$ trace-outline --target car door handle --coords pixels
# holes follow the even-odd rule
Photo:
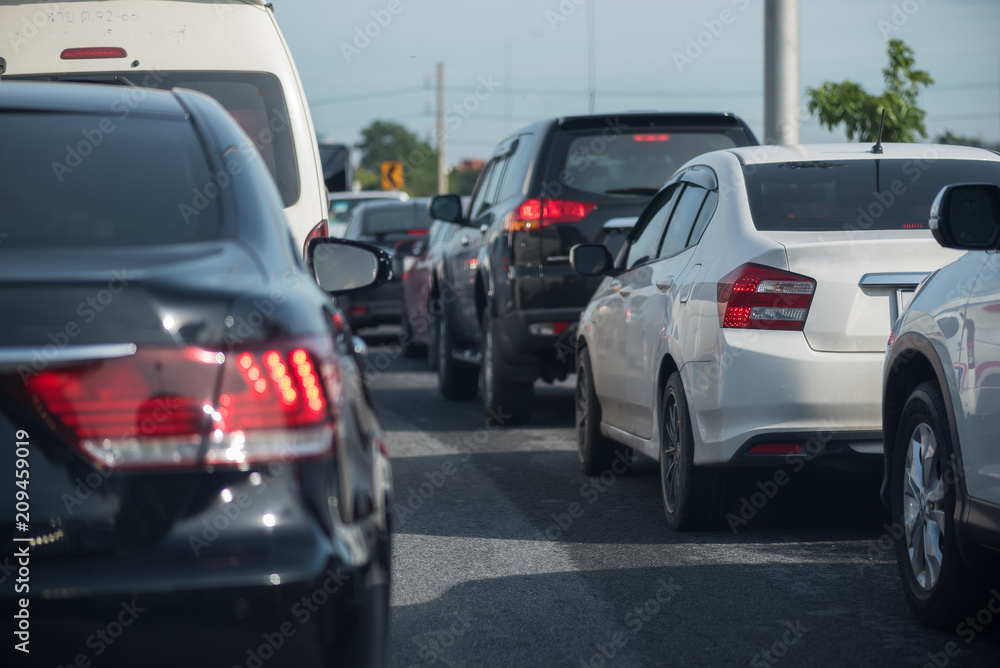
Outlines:
[[[632,292],[632,288],[623,286],[619,289],[618,293],[620,297],[624,298],[628,298]]]
[[[657,281],[655,285],[660,292],[665,292],[670,289],[673,285],[675,280],[675,276],[668,276],[658,281]]]
[[[470,236],[468,235],[464,235],[461,240],[461,245],[464,247],[469,245],[470,241]]]

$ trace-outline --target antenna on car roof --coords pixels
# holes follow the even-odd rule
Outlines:
[[[881,144],[885,112],[885,110],[883,107],[881,114],[880,124],[876,141],[871,150],[872,154],[883,154],[883,148]]]

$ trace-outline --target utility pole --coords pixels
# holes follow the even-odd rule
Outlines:
[[[764,144],[796,144],[800,142],[799,59],[799,0],[765,0],[764,30],[765,34],[764,111]]]
[[[504,82],[505,94],[505,134],[510,134],[512,131],[512,100],[511,96],[512,76],[512,46],[510,38],[505,38],[505,78]]]
[[[437,65],[437,138],[438,162],[438,194],[446,194],[448,190],[448,177],[445,153],[446,149],[444,95],[444,63],[440,61]]]
[[[596,92],[596,66],[595,43],[595,0],[590,0],[587,2],[588,8],[588,77],[589,99],[589,113],[594,113],[595,98]]]

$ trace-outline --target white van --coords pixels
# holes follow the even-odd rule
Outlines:
[[[328,236],[327,195],[312,121],[297,70],[269,5],[260,0],[111,0],[52,3],[0,0],[0,96],[3,80],[58,80],[102,82],[165,89],[179,87],[197,90],[216,98],[235,118],[257,146],[278,185],[294,239],[302,250],[312,236]],[[121,113],[128,114],[130,101],[143,94],[140,88],[123,93]]]

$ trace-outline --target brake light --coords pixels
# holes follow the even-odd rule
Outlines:
[[[419,236],[425,236],[429,233],[427,229],[411,229],[407,231],[407,235],[412,237]]]
[[[309,243],[314,239],[329,237],[329,228],[328,221],[324,219],[319,222],[308,234],[305,240],[303,248],[303,255],[305,256],[307,252]]]
[[[26,391],[43,413],[57,424],[84,455],[102,465],[113,469],[190,468],[199,464],[243,466],[255,463],[314,456],[330,452],[334,436],[332,407],[341,392],[334,365],[317,366],[321,358],[311,351],[320,350],[330,354],[330,344],[320,338],[263,346],[248,346],[230,353],[198,349],[144,349],[129,357],[91,362],[67,368],[43,371],[26,380]]]
[[[722,279],[717,286],[720,327],[802,331],[816,286],[816,281],[808,277],[756,264],[749,263],[741,266]]]
[[[504,227],[505,231],[516,232],[535,230],[554,224],[571,223],[579,222],[585,218],[597,207],[595,203],[542,198],[532,198],[522,203],[517,209],[508,214]]]
[[[659,133],[657,134],[636,134],[632,135],[634,140],[638,142],[664,142],[670,140],[670,134]]]
[[[124,58],[128,56],[124,48],[116,47],[89,47],[85,48],[68,48],[63,50],[60,55],[60,58],[65,60],[92,59]]]

